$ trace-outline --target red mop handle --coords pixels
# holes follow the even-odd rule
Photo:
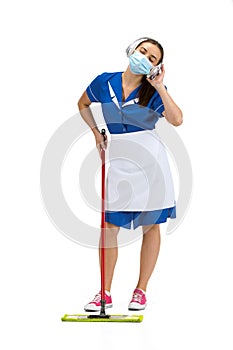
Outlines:
[[[101,254],[101,300],[102,308],[101,313],[105,313],[105,261],[105,150],[101,149],[102,172],[102,177],[101,198],[101,240],[100,244]],[[104,141],[106,137],[105,130],[106,129],[102,129],[101,133],[104,137]]]

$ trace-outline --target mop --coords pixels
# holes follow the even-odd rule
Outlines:
[[[143,321],[143,315],[117,315],[119,314],[112,315],[106,314],[105,307],[106,302],[105,297],[105,151],[103,148],[101,151],[102,173],[102,185],[101,192],[102,196],[101,205],[101,235],[100,239],[101,261],[101,309],[99,314],[65,314],[61,319],[62,321],[71,322],[134,322],[138,323]],[[105,137],[105,129],[101,129],[101,134]]]

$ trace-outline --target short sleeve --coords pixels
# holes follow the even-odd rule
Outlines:
[[[157,107],[153,110],[158,113],[160,117],[163,117],[162,113],[164,112],[164,106],[162,101],[160,98],[161,102],[160,100],[161,103],[157,106],[155,106]]]
[[[102,75],[98,75],[91,83],[87,88],[86,91],[89,98],[91,102],[101,102],[101,89]]]

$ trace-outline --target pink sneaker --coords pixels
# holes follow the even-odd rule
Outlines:
[[[94,299],[89,303],[84,306],[84,310],[87,311],[99,311],[101,308],[101,292],[99,292],[99,293],[95,295]],[[106,301],[105,308],[109,308],[112,307],[112,299],[110,294],[105,292],[105,299]]]
[[[136,288],[133,293],[132,299],[130,303],[129,304],[128,309],[131,310],[141,310],[145,309],[146,305],[146,296],[144,292],[140,289],[138,289]]]

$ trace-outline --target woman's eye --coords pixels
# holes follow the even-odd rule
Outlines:
[[[157,58],[153,56],[149,57],[150,62],[152,63],[156,63],[157,62]]]
[[[140,51],[143,55],[144,54],[146,53],[146,49],[142,48],[141,47]]]

